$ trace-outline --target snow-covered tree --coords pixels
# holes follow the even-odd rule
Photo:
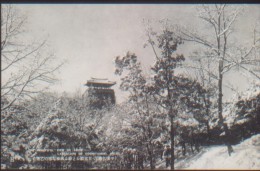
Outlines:
[[[170,120],[170,131],[171,153],[171,169],[174,169],[174,143],[175,131],[174,120],[177,114],[179,106],[179,101],[177,97],[179,96],[178,83],[174,75],[174,71],[180,62],[184,61],[184,55],[172,54],[177,50],[177,46],[182,43],[179,39],[175,39],[172,32],[165,28],[162,33],[163,34],[157,35],[155,34],[158,44],[155,44],[155,42],[150,35],[148,41],[152,47],[156,58],[156,62],[152,68],[155,74],[153,79],[154,79],[156,91],[159,96],[162,96],[158,99],[160,99],[162,105],[166,110],[166,112]],[[156,52],[154,46],[160,49],[160,57]],[[149,35],[149,32],[146,33]]]
[[[136,55],[129,52],[123,57],[117,57],[115,61],[116,65],[116,74],[122,75],[123,73],[127,73],[121,79],[122,81],[120,85],[121,89],[129,92],[129,102],[132,107],[130,111],[126,113],[132,117],[129,121],[130,125],[124,129],[125,137],[129,137],[125,140],[129,141],[129,146],[131,143],[131,147],[136,149],[138,151],[143,153],[145,152],[147,155],[151,169],[155,169],[156,158],[162,154],[158,154],[158,150],[162,149],[162,143],[161,139],[164,131],[163,128],[165,124],[165,116],[161,114],[161,113],[152,95],[153,91],[153,86],[149,85],[149,81],[144,76],[142,72],[141,64],[138,60]],[[158,145],[161,149],[156,149]],[[141,148],[146,149],[142,152]]]
[[[31,132],[30,126],[30,122],[28,122],[32,117],[33,116],[29,114],[31,113],[26,108],[21,105],[12,105],[11,107],[6,110],[1,112],[2,117],[4,117],[10,113],[14,113],[6,119],[4,123],[1,124],[1,164],[6,164],[10,168],[11,160],[15,160],[17,163],[11,167],[17,168],[21,167],[26,161],[26,151],[29,147],[28,146],[29,138],[28,138]]]
[[[26,16],[23,15],[21,11],[20,11],[12,5],[8,4],[9,5],[1,5],[1,72],[2,76],[1,85],[1,99],[6,98],[9,103],[0,106],[2,111],[7,109],[14,103],[23,99],[32,97],[35,94],[44,90],[48,87],[50,83],[54,83],[58,79],[55,77],[55,73],[61,66],[61,64],[55,65],[55,58],[46,47],[46,40],[42,41],[39,43],[34,40],[30,40],[26,33],[28,33],[26,29]],[[2,119],[1,123],[5,121]]]
[[[203,101],[206,91],[199,83],[179,74],[180,75],[175,74],[175,70],[184,59],[183,55],[174,55],[178,45],[181,44],[180,39],[175,39],[173,33],[165,28],[161,34],[157,35],[154,33],[147,32],[149,40],[148,40],[154,51],[155,57],[155,63],[150,70],[153,74],[152,78],[147,78],[142,74],[141,63],[137,61],[137,56],[134,54],[128,53],[123,57],[118,57],[115,59],[116,65],[116,74],[122,75],[123,71],[127,73],[122,79],[121,77],[122,82],[120,86],[122,89],[130,93],[129,98],[130,102],[133,102],[134,106],[132,113],[133,117],[139,116],[141,122],[138,124],[146,137],[146,139],[152,148],[151,139],[159,139],[149,135],[156,134],[156,129],[154,129],[154,123],[160,123],[160,120],[164,121],[161,125],[161,130],[165,137],[165,143],[170,142],[171,146],[171,151],[172,161],[171,168],[174,169],[174,156],[175,138],[177,127],[177,119],[182,117],[183,113],[187,113],[189,117],[184,119],[192,118],[201,122],[205,112],[199,112],[206,105]],[[150,160],[151,168],[153,168],[153,160]],[[169,130],[167,128],[167,116],[169,120],[168,124]],[[159,48],[160,55],[156,52]],[[152,39],[156,37],[156,41]],[[155,122],[157,118],[159,119]]]
[[[182,116],[182,112],[189,112],[193,110],[194,115],[196,115],[198,120],[198,114],[200,113],[195,114],[195,105],[202,105],[202,98],[205,91],[200,85],[200,84],[182,75],[174,73],[176,70],[185,59],[183,55],[176,54],[177,46],[182,44],[181,38],[175,38],[174,32],[170,31],[167,24],[163,28],[162,33],[157,34],[150,29],[151,28],[147,29],[148,41],[152,48],[155,55],[155,63],[151,68],[154,74],[153,79],[154,92],[156,96],[157,101],[164,110],[164,112],[168,117],[170,121],[170,131],[169,131],[171,146],[171,169],[174,169],[174,153],[176,129],[177,129],[176,120]],[[158,50],[161,53],[157,53]],[[191,119],[193,116],[190,115]]]
[[[208,72],[209,73],[213,70],[210,58],[208,58],[202,61],[201,59],[196,56],[194,56],[191,60],[194,64],[195,66],[199,66],[194,70],[190,70],[189,73],[191,76],[195,77],[195,81],[196,79],[206,91],[202,94],[203,98],[203,106],[204,110],[202,110],[198,113],[202,114],[201,121],[206,124],[207,136],[207,140],[209,144],[210,138],[210,124],[211,120],[215,117],[213,112],[215,108],[214,102],[215,103],[216,103],[217,89],[217,84],[216,86],[215,81]],[[203,70],[206,68],[207,71]]]
[[[260,88],[259,84],[251,87],[246,91],[241,94],[237,97],[235,99],[233,103],[232,102],[233,109],[232,113],[234,114],[228,119],[232,121],[231,130],[234,135],[231,137],[235,137],[235,139],[240,141],[249,137],[252,135],[258,134],[260,131],[260,122],[259,124],[260,118]]]
[[[216,79],[218,87],[218,112],[219,122],[223,127],[225,134],[225,142],[228,148],[229,156],[233,151],[232,147],[230,144],[230,132],[228,127],[223,116],[223,85],[225,81],[223,78],[224,75],[235,68],[240,68],[245,71],[253,75],[256,79],[260,79],[259,73],[255,72],[255,66],[259,64],[259,58],[256,57],[256,51],[259,47],[260,40],[256,34],[257,30],[255,28],[253,36],[252,44],[249,46],[245,46],[233,43],[232,42],[232,35],[235,25],[234,24],[239,17],[238,17],[241,12],[241,8],[236,6],[223,4],[219,5],[204,5],[199,8],[199,16],[207,25],[211,34],[206,34],[206,32],[196,32],[190,29],[182,27],[178,30],[183,41],[190,41],[194,42],[204,48],[203,50],[193,55],[199,56],[202,62],[210,58],[214,71],[210,71],[205,67],[202,69],[209,74],[212,78]]]

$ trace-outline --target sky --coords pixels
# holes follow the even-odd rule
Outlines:
[[[125,5],[121,4],[66,4],[60,5],[40,4],[21,4],[16,6],[28,17],[27,28],[31,36],[39,39],[47,37],[49,46],[59,60],[66,60],[65,64],[60,70],[58,76],[61,79],[59,83],[51,87],[51,90],[56,91],[60,93],[64,92],[72,93],[80,89],[83,92],[88,88],[84,85],[91,77],[106,78],[117,83],[114,87],[116,94],[117,101],[121,102],[126,99],[125,93],[119,91],[120,77],[114,74],[115,67],[113,59],[117,56],[123,56],[128,51],[134,52],[141,59],[144,69],[148,72],[149,67],[154,61],[154,55],[151,48],[144,48],[143,46],[148,38],[145,35],[143,21],[148,19],[155,22],[161,19],[169,19],[175,23],[193,26],[206,31],[207,27],[200,27],[198,18],[196,15],[196,7],[199,5],[163,4],[129,4]],[[246,15],[242,15],[240,20],[237,24],[241,33],[246,33],[260,17],[260,5],[248,5],[245,11]],[[182,54],[188,56],[192,48],[189,44],[179,48]],[[243,88],[247,87],[246,82],[239,84],[243,78],[237,76],[233,79]],[[246,41],[248,34],[240,34],[238,38]],[[230,94],[228,90],[224,90],[228,94]],[[230,96],[226,95],[226,99]]]

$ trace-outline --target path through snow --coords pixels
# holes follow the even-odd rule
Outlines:
[[[222,146],[212,147],[208,149],[205,153],[200,156],[202,157],[196,157],[196,159],[192,160],[188,167],[185,168],[188,169],[240,169],[260,169],[260,134],[253,136],[252,137],[237,145],[233,146],[235,152],[231,154],[231,156],[228,155],[226,146]]]
[[[177,161],[175,165],[177,169],[230,169],[234,170],[243,169],[253,169],[260,170],[260,134],[253,136],[250,138],[237,145],[232,146],[234,150],[234,154],[233,152],[230,157],[227,151],[227,147],[223,145],[224,146],[215,146],[207,147],[203,149],[198,154],[189,157],[183,160]],[[157,169],[166,169],[164,160],[157,163]]]

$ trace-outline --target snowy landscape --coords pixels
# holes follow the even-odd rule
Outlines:
[[[260,150],[259,146],[260,138],[259,134],[255,135],[243,142],[234,146],[235,151],[234,155],[230,156],[226,153],[226,149],[225,146],[217,146],[207,147],[205,148],[200,152],[186,159],[184,159],[176,163],[176,167],[178,170],[181,169],[227,169],[238,170],[243,169],[247,170],[249,169],[258,170],[260,166],[259,162],[260,156]],[[161,169],[165,169],[164,163],[163,162],[156,167],[156,168]]]
[[[260,164],[260,5],[235,4],[166,4],[69,4],[64,5],[52,4],[1,4],[1,169],[74,169],[139,170],[226,169],[241,170],[245,169],[260,170]]]

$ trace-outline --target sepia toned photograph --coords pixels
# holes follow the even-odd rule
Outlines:
[[[17,169],[68,170],[198,170],[204,169],[260,170],[260,4],[50,4],[6,4],[1,4],[1,170]]]

